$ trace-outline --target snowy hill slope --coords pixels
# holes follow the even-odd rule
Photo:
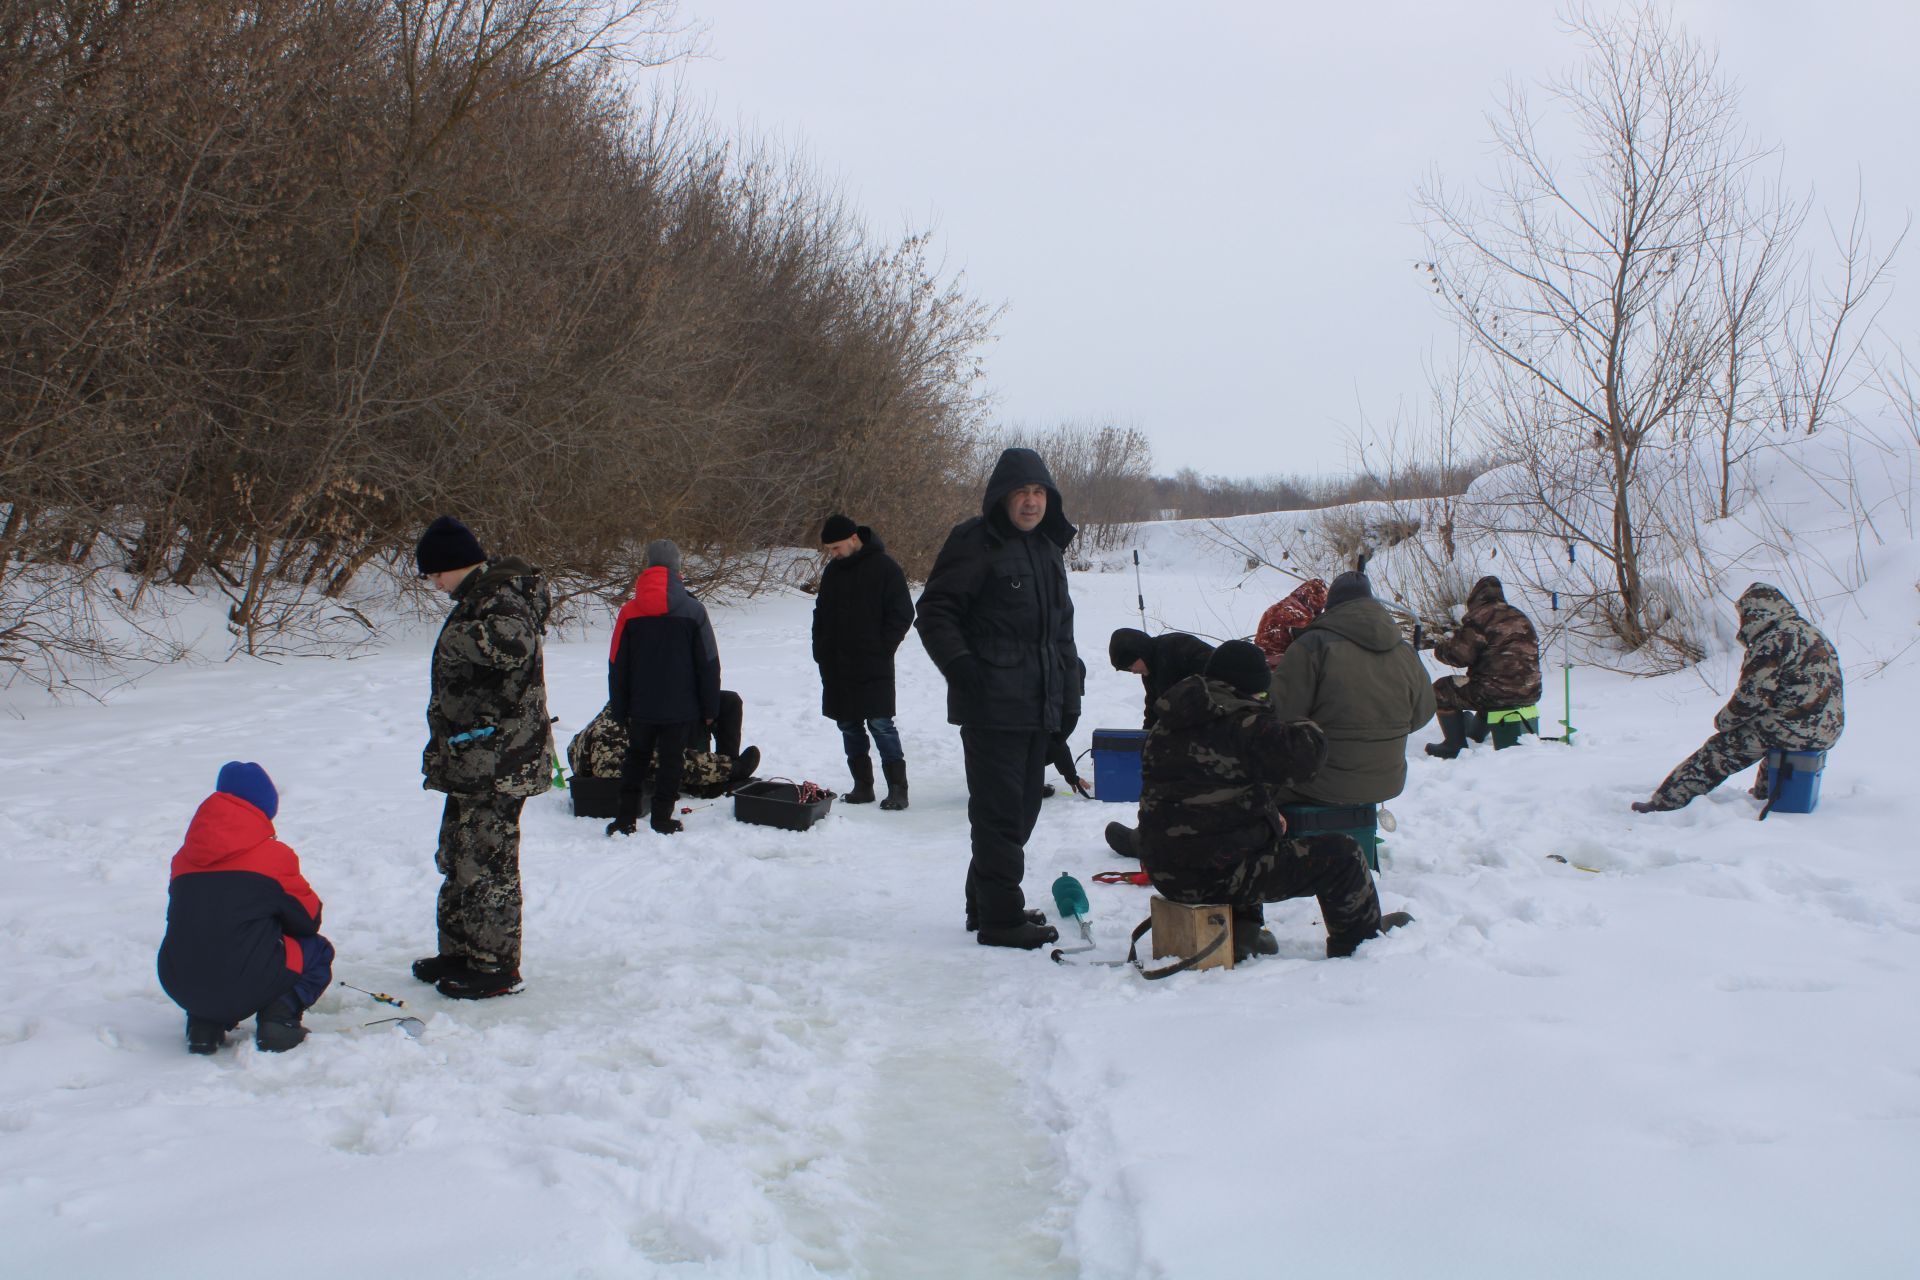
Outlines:
[[[1678,813],[1636,818],[1626,809],[1706,734],[1736,658],[1722,647],[1697,671],[1644,680],[1583,668],[1574,674],[1576,741],[1431,761],[1418,734],[1380,891],[1417,924],[1330,963],[1311,901],[1269,909],[1280,957],[1149,985],[1127,971],[978,948],[960,926],[967,841],[957,733],[943,724],[940,682],[913,640],[901,651],[901,715],[915,789],[906,814],[843,806],[804,835],[735,824],[724,804],[695,811],[683,836],[609,841],[554,793],[527,806],[525,993],[472,1006],[443,1000],[406,972],[431,947],[438,801],[416,783],[430,634],[407,636],[354,661],[241,662],[161,671],[99,706],[16,702],[0,728],[7,801],[0,814],[0,1274],[187,1277],[264,1264],[281,1276],[1202,1277],[1364,1267],[1428,1276],[1904,1274],[1920,1252],[1910,1201],[1920,1182],[1920,889],[1908,722],[1919,695],[1920,552],[1892,537],[1873,549],[1865,588],[1822,611],[1849,664],[1849,722],[1816,814],[1768,819],[1732,785]],[[239,1046],[194,1059],[153,976],[170,853],[225,758],[259,759],[281,784],[280,828],[327,905],[341,981],[401,996],[428,1024],[418,1041],[369,1022],[392,1011],[337,985],[309,1016],[310,1043],[278,1059]],[[770,772],[841,785],[844,767],[807,658],[808,598],[789,594],[713,611],[727,671]],[[1285,587],[1180,525],[1143,530],[1143,592],[1155,624],[1239,635]],[[1104,668],[1106,633],[1138,621],[1132,565],[1073,576],[1090,682],[1084,728],[1138,724],[1139,682]],[[1129,808],[1050,799],[1029,850],[1028,900],[1046,904],[1052,877],[1115,867],[1099,831]],[[564,740],[603,699],[606,626],[550,647],[548,685]],[[1147,891],[1090,885],[1103,958],[1118,958]],[[1820,554],[1838,565],[1855,535],[1831,528]]]

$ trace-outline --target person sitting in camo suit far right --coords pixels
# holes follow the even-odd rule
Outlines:
[[[1632,810],[1642,813],[1679,809],[1748,766],[1761,764],[1751,794],[1764,800],[1768,794],[1768,777],[1764,762],[1769,750],[1826,751],[1836,743],[1844,726],[1842,673],[1835,649],[1815,626],[1801,617],[1783,594],[1769,584],[1753,583],[1739,599],[1739,640],[1747,650],[1735,692],[1715,718],[1715,734],[1667,777],[1649,800],[1633,802]]]
[[[1273,786],[1313,775],[1326,756],[1326,737],[1312,720],[1280,721],[1268,699],[1269,674],[1264,655],[1254,644],[1236,640],[1220,644],[1202,674],[1179,681],[1159,700],[1157,720],[1143,750],[1139,840],[1143,865],[1160,894],[1180,904],[1226,903],[1233,905],[1235,958],[1278,952],[1277,940],[1258,922],[1261,903],[1317,896],[1327,931],[1326,952],[1331,958],[1351,955],[1362,942],[1412,919],[1402,911],[1383,917],[1374,882],[1358,842],[1346,834],[1330,833],[1289,840],[1274,799]]]

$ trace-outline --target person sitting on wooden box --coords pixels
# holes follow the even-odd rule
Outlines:
[[[1317,897],[1327,930],[1327,955],[1350,956],[1362,942],[1411,919],[1401,911],[1383,918],[1373,878],[1358,844],[1351,836],[1331,832],[1290,840],[1272,793],[1276,784],[1312,775],[1326,757],[1326,736],[1310,719],[1280,720],[1268,698],[1269,673],[1263,653],[1252,643],[1230,640],[1217,648],[1203,673],[1180,681],[1160,699],[1156,721],[1143,749],[1139,839],[1142,862],[1156,889],[1171,901],[1188,904],[1223,903],[1233,906],[1235,959],[1278,952],[1277,940],[1259,924],[1262,903],[1310,896]]]
[[[1763,762],[1769,750],[1824,751],[1835,745],[1844,727],[1842,673],[1835,649],[1818,628],[1801,617],[1784,595],[1769,584],[1752,583],[1739,599],[1739,639],[1746,651],[1736,690],[1715,719],[1715,733],[1665,779],[1649,800],[1633,802],[1632,810],[1642,813],[1679,809],[1750,765],[1762,763],[1751,792],[1758,799],[1768,798],[1768,774]]]

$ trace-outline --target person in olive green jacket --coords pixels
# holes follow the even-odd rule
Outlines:
[[[1400,794],[1406,781],[1406,738],[1433,719],[1436,704],[1428,673],[1386,609],[1374,598],[1366,575],[1348,571],[1329,586],[1326,609],[1288,647],[1272,675],[1270,700],[1280,721],[1312,719],[1327,736],[1326,762],[1309,778],[1276,788],[1277,802],[1338,806],[1382,803]]]

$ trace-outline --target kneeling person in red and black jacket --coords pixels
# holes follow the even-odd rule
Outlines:
[[[221,768],[216,791],[199,806],[171,866],[167,930],[158,955],[158,975],[164,991],[187,1012],[188,1051],[211,1055],[225,1040],[226,1033],[249,1015],[256,1018],[256,1044],[262,1050],[275,1053],[296,1047],[307,1035],[300,1018],[331,983],[334,947],[318,933],[323,905],[302,875],[295,851],[275,838],[273,822],[279,800],[273,782],[258,764],[234,761]]]

